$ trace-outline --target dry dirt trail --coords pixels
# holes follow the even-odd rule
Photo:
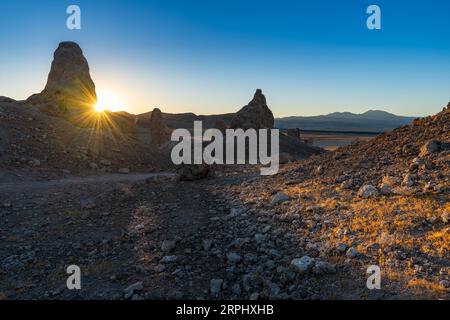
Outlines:
[[[100,184],[123,183],[131,183],[145,180],[149,178],[168,177],[166,178],[173,177],[175,173],[167,172],[161,172],[157,173],[145,173],[123,174],[108,174],[89,176],[82,177],[74,176],[64,178],[56,180],[42,181],[30,181],[8,182],[0,182],[0,192],[12,193],[17,192],[38,190],[42,191],[43,189],[57,187],[66,187],[89,184]]]

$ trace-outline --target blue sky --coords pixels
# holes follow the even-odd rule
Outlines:
[[[275,116],[324,114],[336,111],[364,112],[369,109],[379,109],[405,115],[421,116],[436,113],[450,100],[450,28],[448,24],[449,0],[418,1],[414,0],[269,1],[205,0],[154,1],[112,0],[63,1],[59,0],[1,0],[0,5],[0,94],[23,100],[44,87],[54,51],[60,41],[71,40],[80,44],[90,64],[93,79],[99,91],[112,92],[128,112],[139,113],[158,107],[167,112],[192,112],[205,114],[234,112],[250,100],[256,88],[261,87]],[[82,14],[82,30],[66,30],[66,7],[71,4],[79,4]],[[366,29],[366,8],[371,4],[379,5],[382,12],[382,29],[374,31]]]

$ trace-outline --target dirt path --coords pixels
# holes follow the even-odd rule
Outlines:
[[[144,173],[122,174],[106,174],[98,176],[76,177],[68,177],[63,179],[46,181],[27,181],[0,183],[0,191],[7,191],[7,193],[37,190],[41,190],[50,187],[68,187],[76,185],[96,184],[113,183],[131,183],[139,181],[143,181],[149,178],[153,178],[164,177],[169,178],[174,176],[174,173],[168,172],[161,172],[159,173]]]

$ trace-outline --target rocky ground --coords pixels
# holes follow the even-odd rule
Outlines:
[[[156,299],[340,299],[449,298],[445,288],[449,265],[441,244],[427,252],[410,251],[405,247],[372,242],[365,246],[372,233],[366,234],[364,228],[369,212],[351,212],[345,208],[354,202],[332,206],[336,195],[319,206],[313,206],[312,195],[305,193],[302,199],[312,198],[303,204],[276,194],[278,188],[262,193],[258,190],[260,184],[268,181],[251,171],[217,173],[215,178],[192,182],[179,182],[170,175],[149,175],[112,177],[95,183],[81,179],[57,183],[43,183],[13,186],[1,190],[3,205],[1,209],[0,287],[1,297],[5,299]],[[409,224],[401,236],[423,239],[428,235],[441,242],[445,226],[442,221],[426,222],[418,221],[423,227],[412,235]],[[366,288],[366,268],[372,264],[380,264],[383,271],[382,290],[371,291]],[[77,292],[66,290],[66,267],[72,264],[78,265],[82,272],[82,289]],[[407,213],[388,214],[384,219],[377,211],[371,224],[376,225],[382,221],[405,220]],[[294,181],[285,181],[284,188],[296,185]],[[361,215],[359,224],[353,221],[356,214]],[[390,224],[382,224],[382,228],[389,230]],[[260,193],[258,198],[252,198],[256,191]],[[409,274],[409,268],[414,268],[414,274]]]
[[[77,127],[61,118],[51,116],[28,104],[12,100],[7,102],[0,101],[0,176],[12,175],[20,178],[32,176],[36,178],[53,179],[71,175],[88,175],[108,173],[124,173],[140,171],[158,171],[168,167],[167,158],[155,151],[155,146],[141,142],[129,135],[121,133],[114,121],[105,114],[92,112],[89,121],[99,123],[89,128]]]
[[[82,153],[73,165],[74,170],[56,178],[48,174],[53,163],[50,156],[38,166],[19,159],[31,154],[22,143],[2,155],[2,174],[0,186],[0,297],[4,299],[338,299],[450,299],[449,206],[449,108],[438,115],[423,119],[367,142],[339,149],[335,152],[282,165],[279,174],[271,177],[261,177],[257,168],[219,168],[213,177],[196,181],[179,181],[172,172],[114,174],[98,169],[77,175],[77,165],[89,165],[92,159]],[[66,267],[73,264],[81,268],[82,288],[79,292],[66,289]],[[378,264],[382,273],[382,290],[367,290],[367,267]],[[2,137],[2,143],[27,136],[42,139],[39,122],[26,132],[13,131],[12,137]],[[2,108],[0,116],[8,118],[13,129],[15,124],[9,109]]]
[[[178,182],[169,175],[140,176],[140,181],[73,181],[13,187],[2,189],[2,200],[0,233],[2,239],[0,276],[0,292],[3,299],[63,299],[67,298],[98,299],[205,299],[209,298],[242,299],[284,299],[380,297],[395,294],[388,291],[377,293],[365,290],[364,271],[358,269],[362,278],[355,282],[352,263],[337,267],[331,259],[317,259],[310,275],[291,267],[291,260],[305,255],[304,240],[285,230],[285,224],[274,220],[270,211],[259,211],[235,197],[228,197],[223,190],[249,185],[259,177],[250,172],[231,173],[199,182]],[[82,291],[75,292],[66,289],[66,267],[72,264],[80,266],[82,273]]]

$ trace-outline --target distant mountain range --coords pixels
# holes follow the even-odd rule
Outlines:
[[[395,128],[408,124],[413,121],[415,117],[398,116],[384,111],[376,110],[370,110],[361,114],[356,114],[348,112],[335,112],[327,115],[313,116],[294,116],[275,119],[275,127],[282,129],[291,128],[299,128],[302,130],[338,131],[376,132],[382,132],[389,131]]]
[[[384,132],[408,124],[413,121],[415,117],[398,116],[384,111],[374,110],[370,110],[361,114],[356,114],[348,112],[337,112],[326,115],[314,116],[294,116],[275,119],[275,127],[280,129],[295,128],[299,128],[303,130],[332,131],[351,132],[349,131],[364,132]],[[193,113],[183,113],[177,114],[163,113],[162,117],[165,124],[173,128],[193,128],[193,121],[203,121],[203,128],[205,129],[213,127],[217,121],[223,121],[229,125],[234,114],[233,113],[212,115],[197,115]],[[151,111],[143,114],[138,115],[141,124],[145,125],[150,117]]]

